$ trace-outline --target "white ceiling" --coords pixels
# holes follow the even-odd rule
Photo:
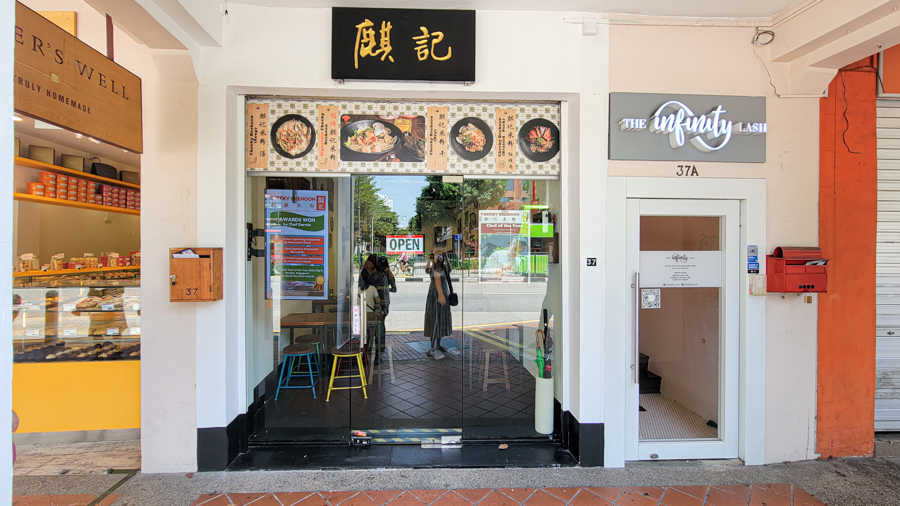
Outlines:
[[[429,8],[499,10],[572,11],[604,13],[638,14],[643,15],[691,17],[766,18],[777,14],[797,2],[793,0],[552,0],[404,0],[383,1],[377,0],[336,1],[320,0],[229,0],[229,3],[237,3],[273,7],[290,7],[325,8],[334,6],[347,7],[408,8]]]

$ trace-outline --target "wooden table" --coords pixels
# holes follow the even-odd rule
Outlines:
[[[337,306],[339,302],[337,298],[329,298],[331,299],[317,300],[312,300],[312,307],[313,313],[323,313],[327,307]],[[348,299],[344,299],[345,301]]]
[[[290,329],[290,343],[294,344],[294,328],[307,328],[320,329],[325,340],[324,354],[330,354],[332,346],[336,346],[336,333],[339,328],[351,327],[352,321],[350,313],[332,313],[292,313],[283,317],[281,321],[281,327]],[[367,329],[374,329],[376,335],[375,350],[380,350],[384,337],[381,331],[382,313],[368,312],[366,316]],[[333,342],[327,337],[331,335],[328,331],[334,329],[335,338]]]

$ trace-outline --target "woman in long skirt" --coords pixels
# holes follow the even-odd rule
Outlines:
[[[424,336],[431,338],[431,347],[427,354],[438,360],[444,358],[443,352],[448,351],[441,344],[441,338],[452,334],[452,323],[451,308],[447,299],[450,293],[447,280],[451,269],[448,260],[441,250],[436,256],[434,252],[425,269],[431,278],[426,301],[424,329]]]

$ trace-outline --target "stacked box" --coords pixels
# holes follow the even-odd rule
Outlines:
[[[51,187],[55,188],[57,184],[57,176],[55,173],[44,171],[39,172],[39,182],[45,186],[48,190]]]
[[[37,182],[28,182],[27,185],[26,193],[38,196],[46,196],[46,191],[45,193],[46,188],[44,184]]]

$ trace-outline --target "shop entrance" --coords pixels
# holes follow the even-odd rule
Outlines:
[[[739,298],[740,206],[738,201],[639,199],[627,199],[627,267],[632,274],[630,368],[626,409],[626,460],[737,458],[738,454],[739,358]]]
[[[262,256],[252,259],[248,324],[248,366],[255,366],[250,386],[256,405],[252,443],[349,441],[360,438],[373,444],[433,445],[531,438],[546,441],[552,434],[553,339],[560,333],[561,287],[554,226],[559,208],[559,187],[556,179],[472,179],[456,176],[387,175],[355,175],[351,177],[249,177],[253,223],[267,223],[257,242]],[[535,412],[536,335],[545,336],[550,358],[541,361],[550,390],[549,410]],[[536,416],[550,422],[542,432],[536,431]],[[458,305],[451,305],[451,286]]]

